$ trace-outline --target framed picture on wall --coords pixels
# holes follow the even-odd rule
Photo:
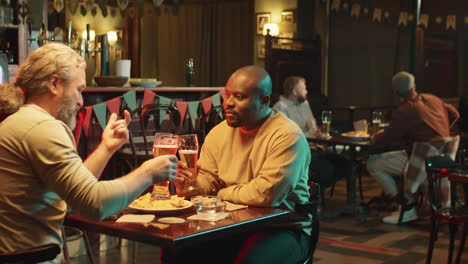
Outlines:
[[[281,22],[284,22],[295,23],[295,14],[294,10],[285,10],[281,12]]]
[[[256,26],[257,30],[256,31],[258,35],[262,35],[263,33],[263,29],[265,24],[270,23],[271,19],[271,13],[257,13],[256,16]]]
[[[257,58],[260,59],[264,59],[265,57],[265,43],[261,41],[258,41],[257,44]]]

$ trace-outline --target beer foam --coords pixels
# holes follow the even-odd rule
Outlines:
[[[198,151],[196,150],[180,150],[179,148],[179,154],[198,154]]]
[[[153,145],[154,148],[176,148],[179,146],[175,145]]]

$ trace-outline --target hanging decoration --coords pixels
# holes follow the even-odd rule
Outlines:
[[[93,8],[94,0],[85,0],[85,5],[84,5],[87,12],[91,12],[92,6]]]
[[[390,12],[388,11],[384,11],[383,15],[386,21],[390,21]]]
[[[408,12],[402,11],[404,12],[400,12],[398,19],[398,25],[401,26],[407,26],[408,22]]]
[[[355,17],[356,19],[359,18],[361,10],[361,5],[359,3],[355,3],[352,5],[351,12],[351,17]]]
[[[468,24],[468,16],[464,17],[464,23],[467,24]]]
[[[446,25],[446,30],[448,30],[453,29],[451,30],[456,30],[456,15],[451,14],[453,15],[449,15],[447,16]]]
[[[331,7],[331,11],[339,12],[340,10],[341,0],[333,0]]]
[[[419,24],[421,25],[427,29],[429,25],[429,15],[427,14],[422,14],[420,15]]]
[[[349,3],[345,2],[343,4],[343,8],[344,10],[348,10],[349,6]]]
[[[408,22],[412,23],[415,19],[415,16],[412,14],[408,14]]]
[[[76,15],[75,14],[79,5],[79,0],[69,0],[68,2],[68,6],[70,11],[72,15]]]
[[[362,11],[364,13],[362,14],[368,15],[369,13],[369,8],[368,7],[364,7]]]
[[[119,7],[121,11],[123,11],[127,8],[128,4],[128,0],[117,0],[118,6]]]
[[[376,22],[381,23],[382,17],[382,9],[380,8],[375,8],[373,13],[372,20],[374,22]]]
[[[441,16],[437,16],[435,19],[436,24],[439,24],[439,26],[442,22],[442,17]]]
[[[64,0],[54,0],[53,5],[54,8],[57,13],[59,13],[63,10],[64,6]]]

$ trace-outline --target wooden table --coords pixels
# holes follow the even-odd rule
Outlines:
[[[137,223],[117,223],[113,220],[91,221],[72,214],[65,217],[65,225],[72,226],[87,231],[94,232],[150,244],[162,247],[168,247],[175,248],[189,246],[205,241],[224,237],[241,232],[265,228],[270,224],[277,223],[281,223],[287,221],[291,212],[286,210],[271,208],[249,207],[248,208],[230,212],[230,217],[216,222],[212,222],[196,220],[188,220],[184,223],[180,224],[169,225],[161,224],[157,222],[159,218],[168,216],[155,215],[156,217],[152,222],[147,224]],[[187,217],[194,214],[194,210],[192,206],[174,217],[188,218]],[[122,213],[134,213],[135,211],[126,210]]]

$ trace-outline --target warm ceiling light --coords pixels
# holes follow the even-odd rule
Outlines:
[[[117,42],[118,38],[117,33],[116,31],[110,31],[108,32],[107,33],[108,41],[109,43],[113,43]]]
[[[277,24],[272,23],[268,23],[264,25],[263,30],[263,35],[267,35],[267,31],[269,30],[269,34],[273,36],[275,36],[279,35],[279,29]]]
[[[95,32],[94,30],[90,30],[90,37],[89,39],[93,41],[94,41],[95,37]],[[87,32],[85,29],[82,34],[82,38],[85,39],[87,39]]]

